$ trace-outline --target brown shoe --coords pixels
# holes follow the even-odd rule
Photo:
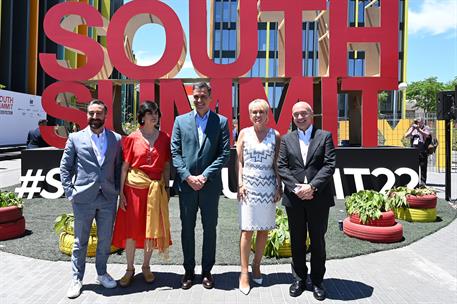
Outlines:
[[[143,266],[142,269],[143,276],[146,283],[153,283],[155,280],[155,276],[150,270],[150,266]]]
[[[192,272],[188,272],[186,271],[182,279],[181,284],[181,288],[185,290],[189,289],[192,287],[194,278],[194,273]]]
[[[124,275],[119,281],[119,285],[122,287],[128,287],[132,282],[134,278],[135,273],[135,269],[127,269],[125,274]]]
[[[202,274],[202,284],[204,288],[208,289],[212,289],[214,286],[214,281],[213,277],[210,272],[207,272]]]

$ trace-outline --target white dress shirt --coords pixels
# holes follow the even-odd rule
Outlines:
[[[101,167],[104,161],[107,148],[107,144],[106,135],[105,129],[103,129],[102,133],[98,134],[98,135],[94,133],[90,129],[91,135],[91,141],[94,152],[97,158],[97,161]]]
[[[210,111],[208,110],[204,116],[202,117],[200,116],[196,110],[194,110],[194,114],[198,135],[199,144],[200,148],[203,142],[203,135],[205,132],[207,124]]]
[[[299,141],[301,154],[303,159],[303,162],[306,166],[306,162],[308,150],[311,138],[312,131],[313,129],[313,125],[310,125],[307,130],[303,131],[299,129],[298,130]]]

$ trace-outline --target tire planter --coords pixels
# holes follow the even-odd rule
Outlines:
[[[68,233],[69,234],[74,235],[74,225],[68,225],[64,227],[64,232]],[[97,236],[97,227],[95,222],[93,222],[90,231],[90,236]]]
[[[343,230],[346,235],[360,239],[380,243],[391,243],[400,241],[403,237],[403,226],[399,223],[394,224],[396,225],[386,227],[363,225],[351,222],[349,217],[343,221]]]
[[[416,196],[412,195],[408,195],[406,196],[406,200],[410,208],[423,209],[427,209],[436,208],[437,202],[437,196],[433,194],[429,194],[431,195]]]
[[[292,256],[291,249],[290,239],[285,239],[283,243],[279,247],[277,256],[274,257],[278,258],[287,258]],[[310,240],[309,235],[306,240],[306,246],[307,250],[309,250],[310,244]],[[251,249],[254,253],[255,251],[255,242],[251,242]],[[264,251],[264,255],[265,257],[265,253]]]
[[[17,206],[11,206],[7,207],[4,207],[0,208],[0,224],[5,223],[18,221],[22,216],[22,208],[18,208]]]
[[[71,256],[73,248],[74,242],[74,235],[66,232],[61,232],[61,233],[59,237],[59,250],[63,253],[67,255]],[[87,255],[89,257],[95,257],[96,255],[97,243],[97,238],[98,237],[90,235],[89,238],[88,244]],[[111,253],[118,251],[119,249],[114,246],[111,246]]]
[[[370,226],[387,227],[395,225],[395,215],[393,211],[389,211],[385,212],[382,212],[381,217],[378,219],[373,219],[364,224],[361,223],[360,218],[357,214],[351,214],[349,218],[352,223],[366,225]]]
[[[411,222],[434,222],[436,219],[436,208],[423,209],[411,208],[399,208],[395,210],[395,215],[397,219],[405,220]]]
[[[25,233],[25,221],[24,217],[21,216],[20,218],[14,221],[3,223],[0,224],[0,241],[16,238],[24,235]]]

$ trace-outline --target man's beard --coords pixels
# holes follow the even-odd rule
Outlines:
[[[90,119],[89,122],[90,127],[93,129],[100,129],[104,124],[104,120],[98,119]]]

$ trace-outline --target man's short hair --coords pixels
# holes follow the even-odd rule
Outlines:
[[[208,96],[211,96],[211,88],[209,84],[205,82],[199,82],[194,84],[193,84],[192,88],[193,90],[198,89],[202,89],[206,88],[208,92]]]
[[[107,107],[103,101],[98,99],[93,99],[88,105],[88,107],[92,105],[98,105],[103,106],[105,113],[109,112]]]

